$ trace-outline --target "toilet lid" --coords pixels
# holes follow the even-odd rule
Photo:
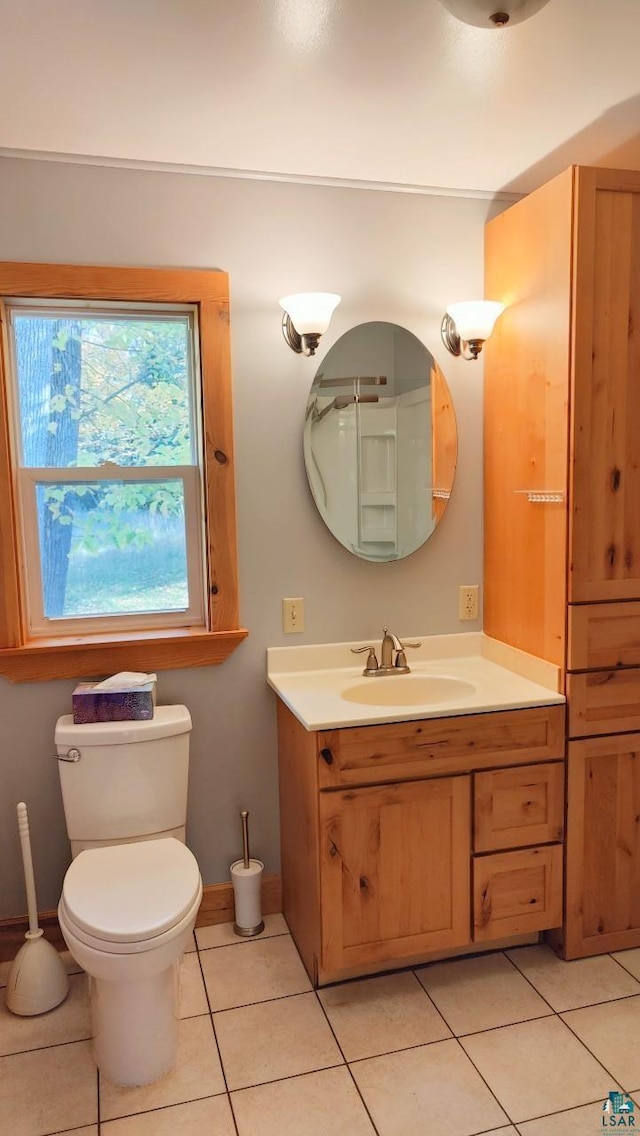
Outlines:
[[[85,850],[74,859],[65,876],[62,895],[67,913],[77,926],[96,938],[113,942],[133,942],[155,938],[179,922],[187,913],[197,898],[201,883],[197,860],[186,846],[173,837]]]

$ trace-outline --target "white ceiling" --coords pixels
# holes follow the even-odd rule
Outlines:
[[[526,23],[501,30],[480,30],[458,22],[435,0],[55,0],[0,0],[0,147],[5,151],[30,151],[280,175],[353,180],[455,191],[527,191],[573,162],[640,168],[640,0],[553,0]]]

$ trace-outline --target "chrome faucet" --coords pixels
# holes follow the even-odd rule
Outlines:
[[[381,647],[380,664],[378,664],[375,647],[371,645],[351,649],[352,653],[368,652],[367,660],[363,674],[368,677],[411,673],[407,663],[405,649],[421,647],[421,642],[403,643],[395,635],[384,628]],[[395,660],[392,656],[396,652]]]

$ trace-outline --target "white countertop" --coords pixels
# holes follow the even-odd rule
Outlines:
[[[422,639],[421,648],[406,652],[412,675],[398,675],[391,678],[362,677],[366,653],[356,659],[349,650],[365,644],[347,643],[270,648],[267,652],[267,682],[308,731],[496,711],[564,703],[564,695],[557,693],[558,668],[489,639],[480,632],[444,636],[406,636],[407,640]],[[455,679],[469,684],[461,695],[425,705],[362,705],[343,699],[342,694],[347,688],[366,683],[398,684],[398,690],[406,678],[435,675]],[[500,657],[502,666],[487,656]]]

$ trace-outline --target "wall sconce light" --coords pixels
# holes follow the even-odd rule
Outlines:
[[[338,295],[331,293],[301,293],[282,297],[279,302],[284,311],[282,322],[282,328],[284,339],[293,351],[308,356],[314,355],[321,335],[327,330],[332,314],[342,298]]]
[[[485,340],[491,335],[495,322],[504,309],[504,305],[500,302],[486,301],[470,301],[450,304],[447,308],[441,326],[441,338],[451,354],[471,360],[477,358],[481,351]]]

